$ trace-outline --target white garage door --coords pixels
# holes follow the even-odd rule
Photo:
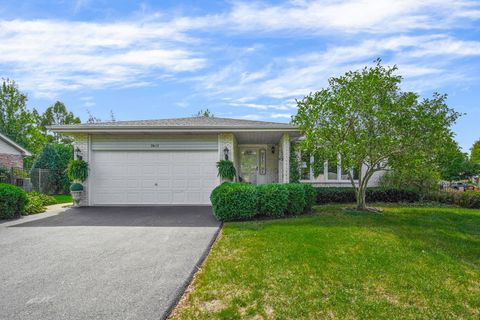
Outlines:
[[[209,195],[218,182],[216,174],[216,162],[218,158],[218,151],[208,150],[201,150],[197,151],[93,151],[91,160],[90,191],[91,205],[142,204],[210,204]]]

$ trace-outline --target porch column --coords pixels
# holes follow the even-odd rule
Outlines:
[[[225,158],[224,151],[225,147],[228,148],[229,152],[229,160],[233,162],[238,174],[238,163],[237,158],[238,160],[237,147],[237,142],[235,137],[233,133],[222,133],[218,134],[218,159],[220,160],[224,160]],[[222,182],[224,181],[220,181],[220,183]]]
[[[288,183],[290,179],[289,175],[290,167],[290,138],[288,134],[289,133],[283,133],[282,138],[281,137],[280,142],[282,153],[282,157],[283,159],[281,165],[282,167],[280,171],[281,175],[280,177],[279,175],[279,182],[282,183]]]
[[[90,136],[86,134],[75,134],[73,136],[74,140],[73,144],[74,150],[78,148],[80,151],[82,160],[90,164]],[[88,176],[86,180],[82,183],[84,190],[82,197],[79,203],[79,206],[89,206],[89,180]],[[74,153],[74,157],[76,160],[80,159],[76,153]]]

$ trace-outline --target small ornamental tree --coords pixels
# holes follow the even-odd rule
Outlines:
[[[388,168],[394,170],[396,166],[404,167],[411,163],[428,163],[430,159],[433,160],[443,144],[452,138],[451,126],[460,115],[445,104],[446,96],[435,93],[431,99],[420,100],[418,94],[411,92],[403,92],[400,88],[402,77],[395,74],[397,67],[383,67],[379,58],[373,67],[366,67],[361,70],[347,72],[344,76],[328,79],[329,86],[298,101],[298,112],[292,122],[301,129],[305,138],[302,142],[302,148],[314,156],[315,161],[314,166],[322,166],[325,161],[339,161],[343,171],[347,173],[355,192],[358,210],[366,210],[365,194],[368,183],[374,173]],[[356,183],[353,177],[352,169],[359,170],[359,176]]]

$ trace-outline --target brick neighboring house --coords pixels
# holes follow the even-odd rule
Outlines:
[[[23,168],[23,158],[27,156],[31,156],[31,153],[4,135],[0,133],[0,166],[11,168]]]

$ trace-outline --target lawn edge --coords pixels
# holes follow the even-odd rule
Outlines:
[[[182,305],[182,302],[187,300],[190,293],[193,292],[193,284],[196,278],[200,273],[205,262],[212,248],[217,241],[220,237],[221,232],[223,228],[223,222],[212,237],[207,247],[203,252],[187,278],[183,283],[181,287],[177,290],[172,301],[169,306],[164,312],[161,317],[161,319],[170,319],[178,313],[179,309]]]

